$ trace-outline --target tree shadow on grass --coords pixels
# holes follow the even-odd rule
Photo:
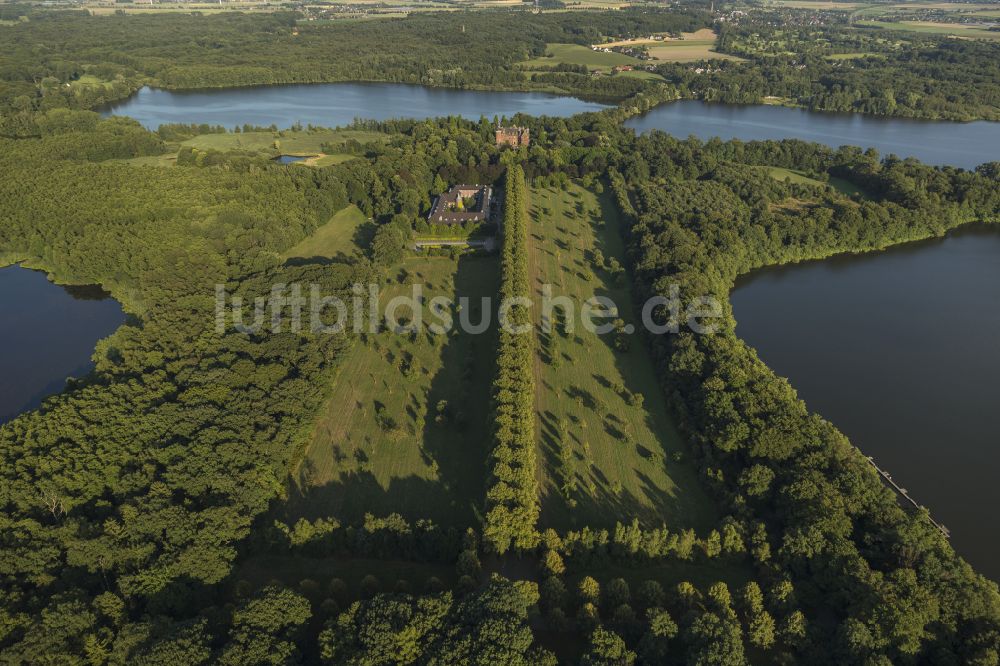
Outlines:
[[[426,479],[414,475],[392,478],[385,488],[370,471],[352,471],[344,473],[336,480],[317,486],[303,486],[293,483],[288,484],[288,498],[274,510],[275,519],[292,524],[300,518],[311,520],[334,517],[344,524],[360,524],[368,513],[382,517],[396,512],[412,523],[421,519],[429,519],[442,526],[466,527],[474,524],[474,506],[459,501],[455,494],[449,491],[443,481]]]
[[[383,482],[373,474],[368,461],[361,460],[334,480],[318,486],[309,484],[308,457],[300,467],[300,480],[289,484],[289,499],[276,511],[293,522],[299,518],[335,517],[344,522],[360,523],[366,512],[381,516],[396,512],[409,520],[430,519],[441,525],[465,527],[475,524],[477,513],[483,502],[488,456],[492,444],[491,389],[495,373],[496,329],[491,326],[486,333],[476,335],[469,333],[449,334],[435,353],[440,353],[440,369],[434,374],[423,403],[407,402],[405,409],[413,423],[422,412],[425,416],[419,452],[425,465],[435,470],[431,479],[416,474],[396,475]],[[455,294],[449,294],[457,304],[459,296],[469,296],[469,320],[476,324],[479,320],[480,296],[494,295],[498,287],[498,270],[495,257],[462,256],[459,260],[454,276]],[[377,447],[413,446],[392,442],[386,433],[368,444]],[[378,464],[391,463],[392,451],[384,451]],[[390,377],[389,381],[407,382],[403,377]],[[456,330],[459,316],[454,312]]]
[[[428,413],[434,417],[426,420],[423,436],[423,452],[437,464],[439,477],[448,484],[456,496],[477,507],[482,505],[493,433],[491,400],[492,382],[496,372],[495,357],[498,341],[496,325],[492,325],[482,334],[461,331],[456,313],[453,331],[441,351],[441,368],[432,380],[427,397]],[[499,274],[495,257],[467,255],[459,257],[454,279],[455,291],[453,297],[456,303],[463,296],[469,298],[469,320],[474,323],[487,314],[480,311],[480,296],[494,296],[499,287]],[[448,404],[440,423],[437,419],[436,405]],[[492,322],[496,322],[496,311],[489,313]]]

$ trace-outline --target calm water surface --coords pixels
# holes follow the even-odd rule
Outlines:
[[[658,129],[680,137],[694,135],[704,140],[717,136],[723,139],[760,140],[800,139],[836,147],[847,145],[876,148],[882,155],[895,154],[901,157],[916,157],[929,164],[957,166],[970,169],[982,163],[1000,159],[1000,123],[983,121],[968,123],[887,118],[857,114],[841,114],[814,112],[781,106],[712,104],[693,100],[682,100],[657,107],[644,115],[632,118],[625,125],[641,132]]]
[[[62,390],[68,377],[85,375],[92,366],[90,359],[97,341],[109,335],[124,322],[124,314],[119,304],[97,287],[62,287],[49,282],[44,273],[14,266],[0,269],[0,393],[0,424],[22,412],[38,406],[44,398]]]
[[[423,118],[454,115],[476,120],[482,117],[511,116],[518,112],[533,115],[565,116],[604,109],[604,105],[575,98],[541,93],[458,90],[389,83],[333,83],[271,86],[191,91],[172,91],[144,88],[130,98],[107,108],[105,113],[131,116],[152,130],[165,123],[205,123],[230,127],[246,124],[287,128],[297,122],[330,127],[348,125],[356,118],[383,120],[395,118]]]
[[[960,230],[943,239],[906,245],[877,254],[845,257],[759,271],[740,281],[731,296],[740,336],[757,349],[762,359],[779,375],[788,377],[810,408],[832,421],[866,454],[870,455],[939,520],[951,529],[953,545],[981,572],[1000,581],[1000,524],[995,517],[1000,501],[1000,403],[1000,228]]]

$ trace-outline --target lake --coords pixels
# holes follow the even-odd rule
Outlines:
[[[858,114],[844,114],[816,112],[782,106],[713,104],[692,100],[682,100],[658,106],[643,115],[631,118],[625,124],[639,132],[658,129],[682,138],[693,135],[705,140],[717,136],[725,140],[736,138],[746,141],[757,140],[798,139],[821,143],[835,148],[845,144],[876,148],[883,156],[892,153],[902,157],[916,157],[929,164],[956,166],[971,169],[982,163],[1000,159],[1000,123],[982,121],[967,123],[890,118]]]
[[[205,123],[230,127],[246,124],[287,128],[296,123],[333,127],[350,124],[355,118],[382,120],[397,118],[422,118],[455,115],[478,121],[479,117],[512,116],[517,113],[566,117],[579,113],[604,109],[605,105],[576,98],[531,92],[495,92],[451,89],[389,83],[330,83],[268,86],[190,91],[171,91],[145,87],[129,99],[106,107],[104,114],[129,115],[151,130],[164,123]]]
[[[978,228],[959,230],[942,239],[913,243],[870,255],[849,256],[758,271],[740,280],[731,295],[738,333],[778,375],[788,377],[808,406],[836,424],[866,455],[870,455],[952,532],[952,543],[980,572],[1000,581],[1000,526],[993,511],[1000,505],[1000,485],[995,478],[1000,467],[1000,410],[997,399],[1000,376],[1000,229]]]
[[[63,390],[67,377],[85,375],[92,367],[91,358],[97,341],[111,334],[124,322],[125,316],[119,304],[98,287],[62,287],[49,282],[44,273],[15,266],[0,268],[0,344],[0,424],[22,412],[39,406],[44,398]]]

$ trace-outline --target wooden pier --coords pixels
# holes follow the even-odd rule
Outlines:
[[[907,490],[899,485],[888,472],[879,467],[872,456],[866,456],[867,460],[877,472],[898,494],[919,511],[925,508],[909,495]],[[950,538],[950,532],[947,527],[934,520],[930,515],[928,509],[928,519],[946,538]]]

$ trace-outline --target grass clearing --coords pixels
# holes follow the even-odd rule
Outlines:
[[[780,181],[787,181],[793,183],[812,185],[821,187],[825,187],[826,184],[821,181],[815,179],[807,176],[801,171],[779,167],[769,167],[759,167],[767,170],[769,176]]]
[[[355,141],[360,144],[387,140],[387,134],[357,130],[332,130],[322,129],[296,131],[286,130],[276,132],[266,131],[213,133],[198,135],[181,143],[185,146],[189,146],[202,150],[217,150],[221,151],[238,150],[271,154],[314,155],[323,153],[323,144],[341,146],[350,141]],[[346,159],[351,159],[353,155],[345,155]],[[275,149],[275,141],[279,145]]]
[[[90,74],[83,74],[77,80],[69,82],[70,88],[92,88],[97,87],[104,88],[108,88],[112,82]]]
[[[796,170],[779,167],[766,166],[757,168],[766,169],[769,175],[779,181],[789,181],[793,183],[812,185],[822,187],[830,186],[836,191],[848,196],[852,196],[858,193],[865,197],[865,192],[860,188],[849,181],[836,177],[830,177],[828,181],[824,182],[810,177],[803,172]]]
[[[809,177],[803,172],[796,170],[779,167],[759,167],[767,170],[769,175],[777,180],[823,187],[829,186],[839,193],[849,196],[860,195],[864,197],[869,195],[864,190],[853,183],[842,178],[832,176],[825,182]]]
[[[608,526],[637,517],[649,524],[708,529],[718,519],[713,504],[703,490],[688,451],[667,412],[665,400],[643,339],[632,335],[628,352],[615,351],[613,335],[600,336],[581,327],[578,309],[573,333],[560,326],[552,335],[555,345],[541,332],[536,363],[536,405],[539,423],[541,526],[562,529],[584,526]],[[623,273],[617,281],[605,270],[594,270],[591,251],[600,250],[604,256],[623,262],[624,253],[618,212],[607,194],[600,197],[575,184],[565,190],[531,188],[529,261],[536,319],[541,320],[542,285],[551,284],[553,295],[567,296],[578,306],[596,294],[612,298],[625,322],[639,323],[631,301],[628,276]],[[571,454],[576,489],[564,493],[558,441],[564,440]],[[644,395],[642,406],[623,397],[630,393]]]
[[[366,235],[364,227],[367,220],[363,212],[353,204],[333,215],[329,221],[285,253],[282,259],[308,259],[312,258],[335,259],[351,257],[360,252],[366,243],[362,237]]]
[[[411,521],[426,517],[441,525],[474,525],[475,511],[482,503],[487,458],[493,427],[489,419],[496,347],[495,329],[478,335],[456,331],[446,336],[430,334],[425,325],[437,321],[430,313],[429,300],[436,295],[470,298],[467,315],[472,323],[479,322],[483,313],[480,298],[495,296],[500,281],[497,257],[465,255],[455,259],[448,257],[409,257],[396,267],[381,294],[383,308],[394,296],[410,294],[413,283],[423,285],[423,330],[415,336],[388,331],[364,335],[342,361],[332,383],[330,396],[319,413],[305,457],[296,472],[285,509],[288,518],[330,516],[355,524],[367,513],[383,516],[396,511]],[[407,307],[397,313],[401,322],[412,315]]]
[[[834,54],[826,56],[826,59],[831,61],[860,59],[875,55],[876,54],[865,52],[857,52],[853,53],[848,53]]]
[[[631,78],[636,78],[640,79],[661,81],[664,80],[662,76],[653,72],[642,70],[632,70],[630,71],[625,71],[617,73],[615,76],[619,76]]]

